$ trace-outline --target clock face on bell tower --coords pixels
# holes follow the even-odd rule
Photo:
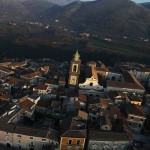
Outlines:
[[[73,86],[77,86],[78,84],[80,72],[80,66],[81,62],[79,53],[77,52],[79,51],[77,51],[74,56],[73,60],[71,62],[69,76],[68,84],[71,86],[72,85]]]
[[[71,76],[70,83],[70,84],[75,85],[76,85],[76,81],[77,77],[75,76]]]

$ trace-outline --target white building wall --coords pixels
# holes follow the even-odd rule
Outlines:
[[[8,133],[4,131],[0,131],[0,144],[6,145],[7,147],[7,144],[10,144],[12,147],[13,143],[13,134],[8,132]]]
[[[50,145],[52,142],[53,141],[51,141],[48,139],[40,137],[29,136],[25,135],[21,135],[14,133],[13,136],[13,142],[14,142],[13,146],[17,148],[18,146],[18,149],[20,145],[21,148],[27,149],[27,150],[33,147],[34,149],[35,150],[41,150],[43,146],[44,144],[44,146],[46,145]],[[52,144],[56,144],[56,142],[53,142],[54,143]]]
[[[106,75],[106,77],[108,80],[121,81],[123,80],[122,74],[112,72],[108,72]]]
[[[111,91],[116,91],[127,92],[131,93],[144,94],[145,90],[131,89],[122,88],[112,87],[107,87],[107,93]]]
[[[133,71],[134,76],[139,80],[142,82],[143,81],[144,82],[148,82],[150,74],[149,72],[146,72],[136,71],[137,70]]]
[[[120,150],[125,150],[128,145],[129,145],[129,141],[92,141],[90,140],[88,144],[88,150],[106,150],[104,149],[108,150],[106,149],[117,150],[115,149]]]
[[[80,89],[88,89],[101,90],[103,89],[103,86],[101,86],[98,84],[98,80],[92,77],[93,78],[87,78],[85,82],[84,83],[80,83],[79,86]]]
[[[28,97],[28,99],[36,104],[37,104],[40,99],[40,95],[37,99],[33,99]]]

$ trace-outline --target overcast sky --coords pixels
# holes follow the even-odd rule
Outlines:
[[[150,2],[150,0],[131,0],[136,2],[139,3]],[[92,1],[90,0],[81,0],[84,1]]]
[[[150,0],[132,0],[139,3],[150,2]]]

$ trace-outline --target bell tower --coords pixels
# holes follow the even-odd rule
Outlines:
[[[81,62],[79,52],[78,54],[78,49],[74,55],[74,57],[71,62],[69,76],[68,85],[71,86],[77,86],[79,81],[80,69]]]

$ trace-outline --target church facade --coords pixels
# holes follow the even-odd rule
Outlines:
[[[99,84],[100,80],[98,77],[98,75],[96,70],[93,66],[91,67],[87,67],[85,75],[86,75],[85,80],[85,82],[83,83],[79,83],[79,92],[83,94],[98,96],[99,96],[103,97],[104,93],[104,89],[103,86],[102,86]]]

